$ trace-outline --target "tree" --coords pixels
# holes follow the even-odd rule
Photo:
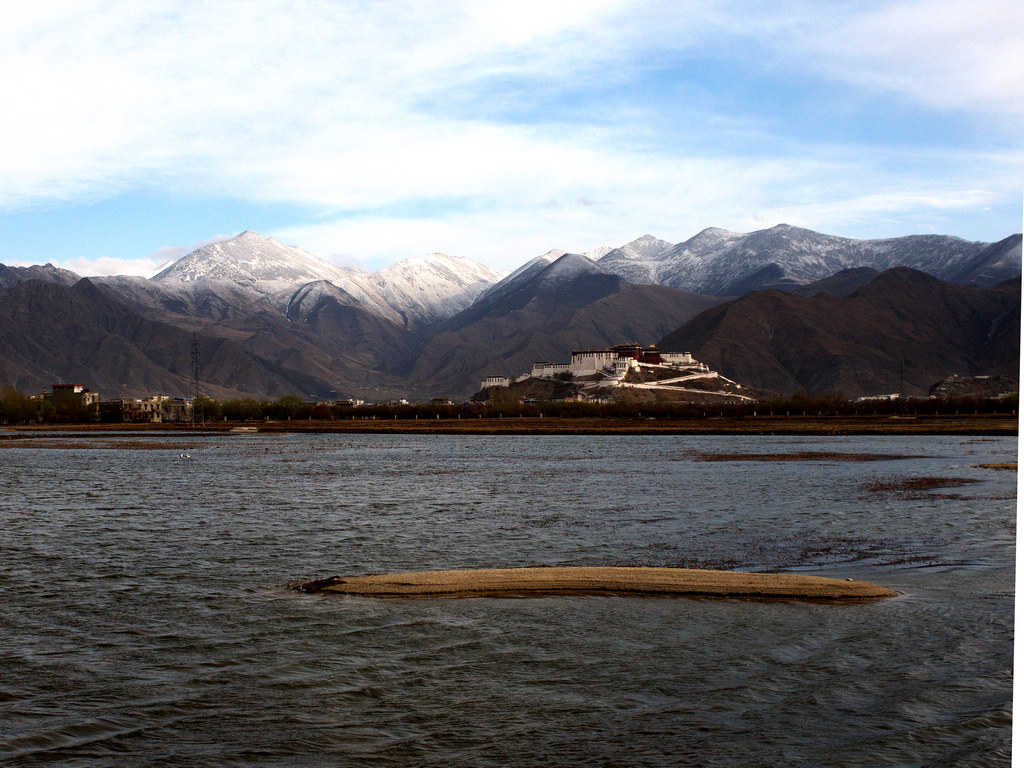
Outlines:
[[[264,415],[264,403],[255,400],[251,398],[247,398],[243,400],[238,399],[226,401],[223,405],[223,415],[228,419],[234,421],[242,421],[252,419],[262,419]]]
[[[38,403],[32,400],[14,386],[6,386],[0,392],[0,422],[8,424],[24,423],[38,419],[39,415]]]
[[[194,402],[194,407],[198,406],[198,413],[202,414],[203,419],[218,421],[222,419],[224,415],[224,410],[222,405],[216,400],[207,396],[199,395]]]
[[[293,395],[287,395],[280,398],[272,404],[268,404],[265,409],[266,415],[276,419],[283,419],[300,418],[310,409],[310,405],[300,397]]]

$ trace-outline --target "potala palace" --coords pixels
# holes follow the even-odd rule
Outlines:
[[[742,386],[709,369],[707,365],[695,360],[689,352],[681,353],[662,352],[653,345],[645,347],[637,343],[619,345],[599,350],[573,350],[569,363],[534,362],[532,370],[517,377],[490,376],[481,383],[481,390],[496,387],[508,387],[532,380],[570,381],[577,385],[582,395],[595,395],[606,388],[624,388],[658,390],[684,398],[688,394],[703,397],[710,395],[738,400],[751,400],[755,398],[740,393]]]

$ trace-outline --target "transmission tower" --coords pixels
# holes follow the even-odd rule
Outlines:
[[[192,338],[191,349],[191,389],[190,393],[193,405],[192,418],[192,425],[200,424],[205,422],[201,401],[200,384],[200,352],[198,334],[194,333]]]

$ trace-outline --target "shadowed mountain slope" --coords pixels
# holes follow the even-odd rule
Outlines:
[[[662,339],[659,346],[687,351],[728,377],[759,388],[785,393],[803,390],[809,392],[841,391],[851,396],[900,392],[902,370],[908,394],[925,394],[935,382],[951,374],[1016,374],[1019,368],[1020,310],[1020,279],[988,289],[949,284],[910,268],[896,268],[885,272],[843,298],[822,294],[809,298],[779,291],[759,291],[706,311]]]
[[[860,267],[843,270],[820,280],[790,289],[794,294],[811,297],[823,293],[838,297],[843,297],[873,280],[880,272],[869,267]]]
[[[667,329],[715,303],[715,299],[659,286],[635,286],[616,276],[604,273],[585,257],[568,253],[543,268],[524,272],[521,278],[487,294],[472,307],[441,325],[404,372],[426,392],[442,395],[466,396],[478,390],[480,382],[488,375],[516,375],[529,371],[536,360],[567,360],[572,349],[601,348],[627,340],[650,340],[660,337]]]

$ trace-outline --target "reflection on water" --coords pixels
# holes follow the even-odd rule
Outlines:
[[[1009,763],[1016,474],[977,466],[1017,460],[1014,439],[909,437],[877,438],[244,435],[155,439],[149,451],[88,436],[48,445],[25,439],[0,447],[0,587],[0,760],[12,765],[814,765],[1000,765]],[[282,585],[311,578],[422,568],[629,564],[803,571],[868,579],[901,591],[894,601],[847,606],[613,597],[385,601],[295,593]],[[698,453],[852,452],[911,456],[860,462],[806,458],[800,461],[700,461]],[[925,476],[976,480],[911,494],[877,491],[877,487]]]

